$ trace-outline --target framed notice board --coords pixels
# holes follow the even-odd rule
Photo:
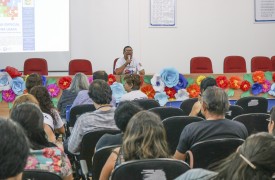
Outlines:
[[[255,22],[275,22],[275,0],[254,0],[254,10]]]

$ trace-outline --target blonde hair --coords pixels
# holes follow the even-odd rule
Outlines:
[[[12,109],[13,109],[20,104],[24,103],[28,103],[26,102],[36,104],[38,107],[39,105],[39,103],[37,99],[31,94],[24,94],[19,96],[18,96],[15,100],[13,104],[13,106],[11,110],[10,111],[11,113]]]

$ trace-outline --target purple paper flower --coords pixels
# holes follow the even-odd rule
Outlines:
[[[42,84],[44,86],[46,86],[47,82],[47,80],[46,76],[42,75],[41,74]]]
[[[253,95],[257,95],[261,93],[262,93],[263,88],[262,84],[256,83],[252,85],[252,93]]]
[[[271,83],[267,80],[266,79],[262,85],[263,89],[262,91],[265,93],[269,91],[271,87]]]
[[[160,73],[160,77],[161,75],[162,80],[165,84],[167,87],[171,88],[177,85],[179,81],[179,72],[174,68],[167,68],[163,69]]]
[[[166,93],[164,92],[159,92],[155,94],[154,99],[159,102],[160,105],[163,106],[168,102],[168,97]]]
[[[93,81],[93,77],[91,76],[89,77],[88,78],[88,79],[90,85]]]
[[[2,93],[2,99],[6,102],[13,102],[16,96],[12,89],[8,89],[10,90],[3,90]]]
[[[20,95],[23,94],[24,91],[26,87],[25,86],[25,82],[22,77],[15,77],[17,78],[13,78],[11,83],[11,87],[13,91],[16,95]]]
[[[269,95],[275,96],[275,84],[274,82],[271,86],[270,90],[268,92]]]
[[[188,84],[188,82],[186,78],[181,74],[179,74],[179,81],[177,85],[175,86],[174,87],[174,88],[177,92],[179,89],[185,89]]]
[[[57,97],[60,91],[60,88],[55,84],[51,84],[47,86],[47,89],[51,97]]]

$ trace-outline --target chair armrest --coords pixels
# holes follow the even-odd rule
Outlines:
[[[87,165],[86,160],[80,160],[80,162],[81,170],[85,178],[88,179],[88,169]]]
[[[194,166],[194,159],[192,151],[188,150],[189,151],[186,151],[186,162],[189,164],[190,168],[192,169]],[[189,161],[188,163],[187,161],[189,160]]]

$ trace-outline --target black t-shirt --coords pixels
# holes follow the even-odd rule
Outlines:
[[[180,153],[184,153],[191,148],[192,145],[198,142],[200,142],[206,140],[216,139],[223,138],[240,138],[245,140],[247,138],[248,134],[246,127],[242,124],[238,122],[229,120],[227,119],[223,119],[219,120],[209,120],[191,123],[184,128],[181,134],[177,149]]]
[[[122,144],[122,140],[123,134],[119,133],[121,134],[116,134],[114,135],[110,134],[106,134],[102,136],[99,140],[96,145],[96,148],[97,150],[103,147],[115,145],[120,145]]]

